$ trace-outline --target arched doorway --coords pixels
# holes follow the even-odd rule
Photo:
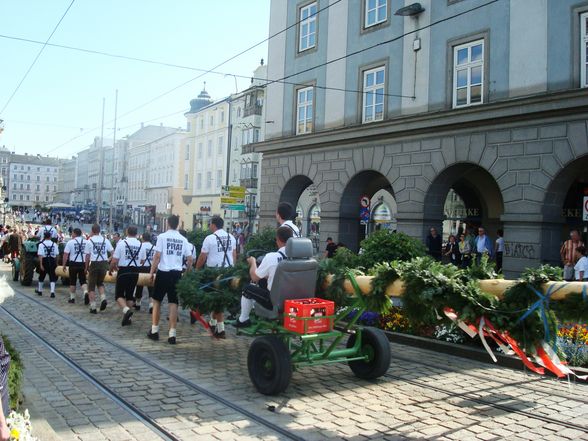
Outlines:
[[[583,237],[584,242],[588,241],[588,221],[583,219],[583,208],[584,198],[588,196],[588,156],[583,156],[573,161],[563,168],[552,181],[547,189],[542,209],[543,221],[541,252],[541,261],[554,265],[559,265],[561,260],[559,252],[561,245],[568,237],[571,229],[578,229]]]
[[[371,200],[371,216],[368,234],[370,234],[375,231],[382,229],[393,231],[397,229],[397,222],[396,218],[397,214],[397,205],[395,200],[387,190],[380,190],[374,194]]]
[[[367,221],[363,223],[360,218],[361,202],[362,197],[365,196],[371,201],[376,193],[380,191],[385,191],[390,198],[394,201],[394,196],[391,184],[385,176],[377,171],[369,170],[365,170],[355,175],[347,184],[342,194],[340,206],[339,223],[339,241],[349,248],[354,251],[358,251],[360,242],[364,239],[369,232],[369,226],[371,215],[367,217]]]
[[[442,228],[444,240],[451,234],[455,234],[466,225],[475,230],[478,226],[483,225],[490,237],[495,238],[497,230],[503,227],[500,218],[504,211],[502,194],[498,185],[491,174],[480,166],[470,163],[461,163],[449,167],[440,173],[430,185],[425,197],[423,235],[426,236],[431,226]]]

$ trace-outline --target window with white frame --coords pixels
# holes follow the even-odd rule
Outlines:
[[[297,90],[297,117],[296,134],[302,134],[311,133],[313,128],[313,105],[314,91],[313,87],[308,87]]]
[[[363,76],[363,103],[362,122],[366,123],[383,120],[384,116],[385,72],[385,66],[380,67],[364,71]]]
[[[588,12],[580,14],[580,19],[581,39],[580,44],[581,58],[581,67],[580,65],[581,73],[581,87],[588,87]]]
[[[216,183],[216,187],[220,189],[220,188],[222,185],[222,170],[217,170]]]
[[[365,14],[364,27],[366,28],[385,22],[387,19],[387,0],[365,0]]]
[[[483,40],[475,41],[460,45],[454,47],[453,100],[453,107],[461,107],[483,103],[484,65],[484,44]]]
[[[315,47],[316,43],[316,25],[317,3],[314,2],[304,7],[300,8],[299,23],[299,52],[301,52]]]

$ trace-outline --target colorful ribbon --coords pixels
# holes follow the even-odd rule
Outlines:
[[[528,285],[529,287],[539,299],[518,319],[517,323],[521,323],[536,310],[539,309],[543,324],[544,327],[545,339],[547,342],[551,341],[550,337],[549,324],[546,311],[549,310],[549,305],[550,297],[556,292],[568,284],[564,283],[554,290],[556,285],[551,285],[548,289],[547,293],[544,296],[541,292],[531,285]]]

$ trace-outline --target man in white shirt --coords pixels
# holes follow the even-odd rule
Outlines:
[[[142,236],[142,246],[139,255],[140,266],[139,269],[139,273],[149,273],[155,252],[155,245],[151,243],[152,238],[150,232],[145,232]],[[135,310],[140,310],[140,306],[142,298],[143,286],[137,285],[135,292]],[[153,295],[153,287],[148,287],[149,303],[149,313],[152,313],[153,303],[152,297]]]
[[[296,213],[294,209],[290,203],[286,202],[282,202],[278,204],[276,215],[276,219],[279,225],[280,226],[284,226],[292,230],[293,237],[301,237],[299,229],[292,221],[296,217]]]
[[[37,294],[41,296],[44,282],[46,276],[49,275],[50,285],[50,297],[55,298],[55,282],[58,280],[55,272],[56,268],[56,258],[59,253],[57,244],[51,240],[51,231],[45,231],[43,238],[44,240],[38,245],[39,267],[39,274]]]
[[[167,219],[168,229],[165,233],[159,235],[155,247],[155,254],[151,268],[150,274],[152,281],[156,273],[153,297],[152,328],[146,336],[153,340],[159,340],[159,326],[161,303],[167,294],[168,299],[169,317],[169,331],[168,344],[176,344],[176,330],[178,307],[178,300],[176,286],[181,277],[184,257],[187,257],[187,266],[191,269],[192,263],[190,244],[177,230],[179,223],[179,216],[172,215]]]
[[[115,290],[115,298],[123,313],[122,326],[127,326],[131,324],[131,318],[133,314],[132,308],[135,300],[134,294],[138,278],[138,269],[140,265],[139,254],[143,244],[136,238],[137,229],[134,225],[127,228],[127,237],[123,240],[119,240],[116,246],[110,265],[110,272],[117,271],[116,285]]]
[[[69,282],[70,298],[67,303],[75,303],[76,281],[79,281],[79,283],[82,288],[84,295],[85,305],[89,304],[88,290],[86,278],[85,263],[85,243],[81,229],[75,228],[72,232],[72,238],[65,246],[63,258],[63,269],[69,268],[68,274]]]
[[[503,235],[503,230],[498,228],[497,233],[497,238],[495,242],[495,251],[496,271],[498,273],[502,273],[503,257],[505,247]]]
[[[58,238],[58,233],[56,228],[52,226],[52,224],[50,218],[47,218],[44,223],[44,226],[41,226],[36,234],[40,241],[42,241],[46,232],[50,232],[50,239],[53,240],[57,240]]]
[[[92,236],[86,241],[85,256],[85,268],[88,275],[88,291],[90,303],[90,314],[97,314],[95,296],[96,287],[99,290],[101,303],[100,306],[100,311],[105,311],[107,304],[106,295],[105,297],[104,279],[109,268],[108,258],[108,254],[113,252],[113,248],[110,242],[100,234],[100,227],[97,223],[92,226]]]
[[[232,267],[236,259],[236,241],[234,237],[223,230],[224,220],[219,216],[212,216],[209,227],[212,234],[208,235],[203,242],[202,248],[196,264],[196,269],[200,269],[205,265],[208,267]],[[209,323],[215,337],[223,339],[226,338],[224,323],[224,311],[216,311],[211,314],[211,319]]]
[[[235,323],[235,327],[242,328],[250,326],[251,324],[249,317],[255,301],[259,301],[262,306],[272,309],[270,297],[270,293],[273,283],[274,276],[279,263],[286,258],[285,250],[286,244],[289,238],[293,237],[293,233],[290,228],[282,226],[276,231],[276,244],[279,251],[266,254],[258,268],[257,261],[253,256],[247,259],[249,266],[249,272],[252,283],[245,287],[241,299],[241,315]],[[257,284],[264,279],[267,279],[267,289]]]

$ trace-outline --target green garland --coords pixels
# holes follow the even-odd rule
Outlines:
[[[23,400],[22,388],[24,377],[24,367],[20,355],[9,339],[4,335],[0,334],[0,338],[2,338],[5,348],[11,358],[8,376],[9,404],[11,409],[18,410]]]

